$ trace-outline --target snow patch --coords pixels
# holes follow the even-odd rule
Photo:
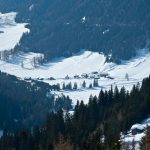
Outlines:
[[[5,50],[9,51],[14,48],[18,43],[19,45],[19,42],[21,38],[24,33],[29,33],[29,28],[28,30],[25,26],[27,25],[24,23],[16,23],[15,20],[17,13],[13,12],[9,13],[4,14],[0,13],[0,32],[1,30],[0,37],[0,51],[7,51]]]
[[[86,17],[84,16],[81,20],[82,23],[85,23],[86,21]]]
[[[109,29],[105,29],[107,30],[103,31],[103,35],[107,34],[110,30]]]
[[[34,4],[33,4],[29,7],[29,11],[32,11],[34,7]]]

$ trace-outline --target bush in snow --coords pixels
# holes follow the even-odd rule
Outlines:
[[[125,78],[128,82],[129,80],[129,76],[127,72],[125,75]]]

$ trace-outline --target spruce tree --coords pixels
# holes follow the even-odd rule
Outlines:
[[[99,86],[98,81],[98,79],[94,79],[93,83],[93,87],[98,87]]]
[[[78,88],[77,82],[75,82],[73,88],[75,90],[79,89]]]
[[[142,139],[140,146],[140,149],[143,150],[149,150],[150,148],[150,126],[147,126],[145,132],[144,131],[145,135]]]
[[[85,88],[86,88],[86,84],[85,79],[82,84],[82,87]]]

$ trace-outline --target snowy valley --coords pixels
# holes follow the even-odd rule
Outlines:
[[[106,57],[101,53],[88,51],[86,50],[81,50],[81,52],[67,58],[59,58],[55,59],[50,62],[44,64],[36,62],[37,58],[41,63],[45,55],[34,53],[28,53],[18,52],[13,55],[10,54],[8,59],[4,62],[1,58],[0,65],[0,70],[9,74],[14,75],[22,79],[33,79],[48,83],[51,85],[55,85],[60,84],[60,91],[54,91],[53,93],[57,95],[61,95],[62,94],[67,95],[72,99],[74,104],[76,104],[76,101],[86,99],[85,103],[87,103],[90,95],[98,95],[101,88],[102,89],[110,89],[111,85],[114,87],[117,86],[120,88],[124,85],[127,90],[130,90],[134,84],[141,83],[143,78],[149,76],[150,68],[148,67],[150,64],[150,54],[147,49],[139,50],[136,56],[128,61],[122,61],[121,64],[109,63],[106,62]],[[1,53],[5,51],[12,51],[15,45],[19,44],[20,39],[24,33],[29,33],[29,29],[25,28],[25,23],[21,24],[16,24],[15,19],[16,13],[9,13],[7,14],[1,14],[0,30],[4,32],[0,34],[0,47]],[[67,84],[71,83],[72,88],[73,88],[74,84],[78,84],[75,89],[63,89],[63,84],[67,85]],[[92,85],[95,79],[99,83],[95,86]],[[86,85],[83,86],[84,80]],[[142,69],[146,67],[148,69]]]
[[[97,95],[101,89],[110,89],[111,85],[120,87],[125,86],[126,89],[129,90],[131,89],[133,85],[141,82],[143,78],[149,76],[149,74],[150,54],[148,53],[144,53],[144,49],[142,54],[141,54],[129,61],[125,61],[119,65],[112,63],[106,63],[104,55],[95,52],[85,51],[81,52],[81,53],[68,58],[64,58],[58,59],[43,65],[37,67],[33,67],[32,62],[31,64],[32,56],[30,60],[30,56],[34,54],[26,54],[15,56],[14,61],[13,60],[6,62],[0,60],[0,70],[9,74],[14,75],[22,79],[30,79],[30,78],[44,82],[48,83],[52,85],[60,84],[61,88],[62,89],[63,83],[67,84],[71,82],[72,86],[77,83],[77,90],[62,90],[54,93],[57,94],[64,93],[65,95],[69,95],[74,101],[76,104],[76,100],[80,100],[87,99],[87,103],[90,95]],[[98,86],[89,88],[89,84],[93,84],[94,80],[98,80]],[[22,67],[21,61],[22,57],[26,60]],[[85,80],[86,86],[83,87],[82,85]],[[143,70],[146,66],[147,70]]]
[[[143,79],[149,76],[150,72],[150,53],[148,48],[142,49],[138,51],[136,55],[129,60],[122,60],[120,64],[117,64],[113,62],[107,62],[106,57],[103,53],[93,52],[89,50],[82,50],[78,53],[76,53],[69,57],[59,57],[47,62],[44,61],[44,54],[40,53],[36,53],[30,52],[26,53],[22,51],[18,51],[16,52],[13,50],[15,46],[20,44],[20,40],[23,34],[30,34],[30,30],[26,27],[27,23],[16,23],[15,19],[17,14],[18,13],[13,12],[5,14],[0,13],[0,71],[17,77],[21,80],[28,81],[32,86],[32,81],[34,80],[46,83],[50,85],[56,85],[57,87],[54,91],[48,91],[56,97],[63,95],[68,96],[72,99],[73,104],[71,105],[76,105],[77,101],[81,101],[83,100],[85,104],[87,104],[91,95],[94,96],[98,96],[101,89],[105,90],[109,90],[111,87],[115,88],[116,86],[120,89],[124,86],[126,90],[130,91],[134,85],[141,84]],[[133,141],[134,141],[136,145],[136,149],[139,149],[139,143],[141,139],[144,135],[145,127],[150,124],[150,118],[140,124],[136,124],[132,126],[130,131],[126,135],[122,135],[121,140],[126,144],[132,145]],[[110,31],[109,30],[105,30],[104,34]],[[81,19],[84,23],[85,18]],[[132,133],[138,130],[140,132]],[[1,131],[0,136],[1,138]]]

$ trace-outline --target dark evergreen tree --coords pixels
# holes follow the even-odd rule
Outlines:
[[[93,83],[93,87],[98,87],[99,86],[98,81],[98,79],[94,79]]]
[[[86,84],[85,79],[82,84],[82,87],[85,88],[86,88]]]
[[[92,83],[90,83],[89,86],[90,90],[93,86]]]
[[[79,89],[78,88],[77,82],[75,82],[73,88],[75,90]]]
[[[64,91],[66,88],[66,87],[65,83],[63,83],[62,88]]]
[[[105,91],[101,90],[98,97],[96,96],[90,96],[88,105],[82,101],[80,102],[78,101],[74,109],[74,113],[70,114],[66,111],[65,116],[61,109],[57,111],[48,112],[47,121],[44,125],[40,127],[36,127],[31,130],[21,130],[14,134],[10,134],[7,130],[4,131],[4,135],[0,138],[0,148],[3,150],[14,149],[18,150],[23,149],[31,149],[35,150],[48,149],[60,149],[61,147],[64,149],[70,148],[71,149],[83,149],[94,150],[92,149],[120,150],[122,147],[122,142],[120,139],[120,132],[126,133],[133,124],[141,121],[145,119],[150,112],[149,108],[150,100],[150,91],[149,93],[150,85],[150,77],[143,80],[141,88],[138,86],[134,86],[130,93],[126,91],[124,87],[119,90],[116,86],[114,91],[112,87],[109,91]],[[141,145],[141,149],[149,148],[149,126],[145,132],[145,136],[142,140]],[[69,99],[70,98],[62,96],[59,100]],[[128,145],[125,145],[125,148],[128,148]],[[133,143],[133,149],[134,147],[134,141]]]
[[[148,126],[147,126],[145,131],[145,135],[142,139],[140,146],[140,149],[142,150],[146,150],[150,149],[150,127]]]

